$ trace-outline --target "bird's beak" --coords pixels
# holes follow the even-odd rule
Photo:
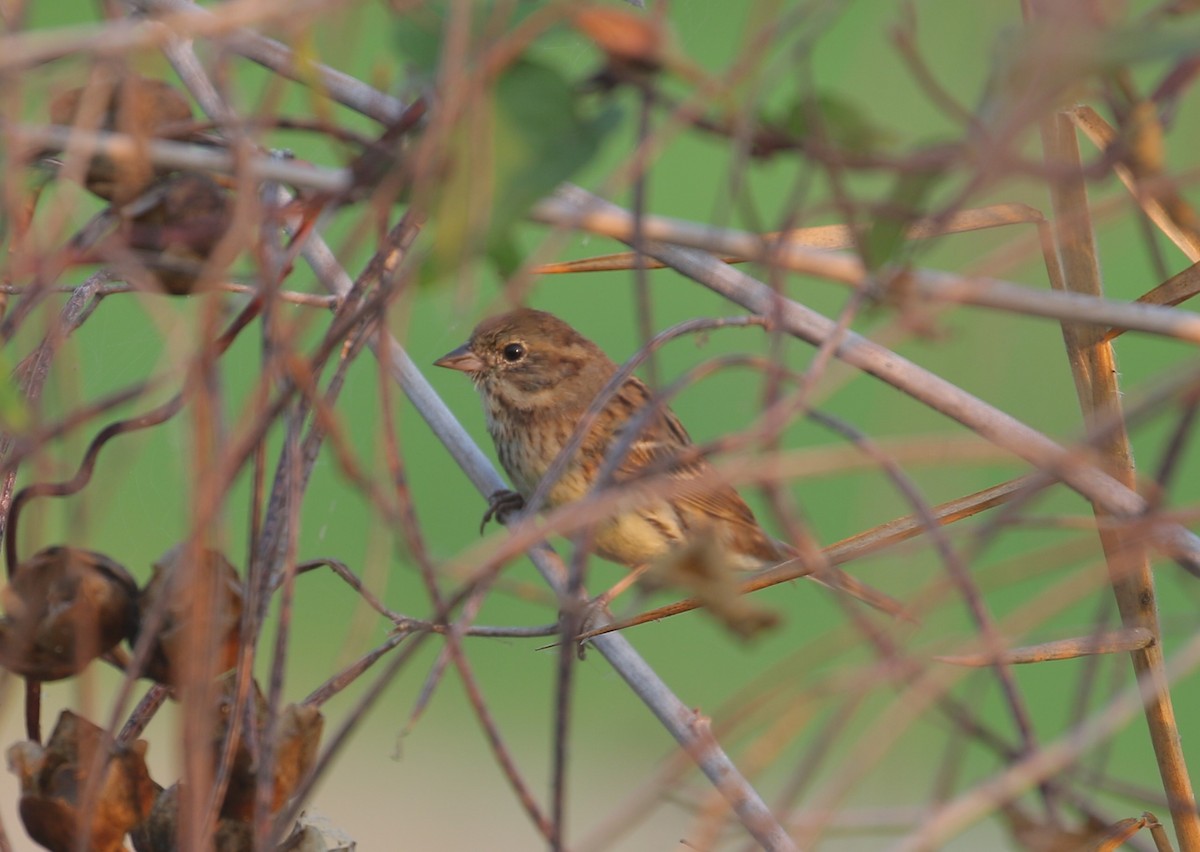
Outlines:
[[[483,371],[485,365],[477,355],[469,349],[469,344],[465,344],[453,350],[434,362],[434,365],[467,373],[475,373]]]

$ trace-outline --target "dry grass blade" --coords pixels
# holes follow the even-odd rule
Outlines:
[[[1150,291],[1139,297],[1138,302],[1168,306],[1180,304],[1200,292],[1200,264],[1193,264],[1165,281]],[[1104,335],[1103,340],[1109,341],[1125,333],[1127,328],[1112,328]]]
[[[1002,656],[1004,663],[1021,664],[1073,659],[1083,656],[1135,651],[1146,647],[1155,641],[1155,637],[1145,628],[1130,629],[1059,640],[1008,649]],[[994,665],[997,661],[993,655],[982,653],[961,655],[940,655],[933,657],[937,661],[954,665],[972,667],[983,667]]]

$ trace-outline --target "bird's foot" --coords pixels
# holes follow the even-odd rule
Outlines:
[[[591,607],[595,609],[602,609],[626,591],[645,575],[652,565],[648,563],[634,567],[621,579],[607,590],[591,600]]]
[[[488,499],[488,507],[482,518],[480,526],[480,534],[482,535],[488,522],[494,519],[501,523],[505,523],[508,516],[523,509],[525,505],[525,501],[522,495],[515,491],[507,489],[501,489],[492,493]]]
[[[609,604],[636,583],[650,568],[651,564],[644,564],[634,568],[624,577],[604,592],[586,601],[583,605],[577,635],[582,635],[609,622],[612,617],[608,610]],[[585,643],[580,642],[580,654]]]

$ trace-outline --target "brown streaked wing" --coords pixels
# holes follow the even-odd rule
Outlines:
[[[677,455],[692,444],[690,437],[677,417],[668,409],[662,409],[635,440],[618,468],[615,478],[617,482],[629,481],[656,469],[668,471],[672,477],[683,480],[694,479],[712,472],[712,466],[703,457],[680,463]],[[692,526],[704,523],[729,526],[739,545],[747,551],[766,560],[778,558],[778,548],[760,528],[750,508],[731,485],[718,483],[701,490],[685,493],[672,498],[685,523]],[[649,389],[637,379],[630,379],[619,395],[632,411],[639,411],[650,399]],[[624,426],[614,428],[613,446],[620,441]]]

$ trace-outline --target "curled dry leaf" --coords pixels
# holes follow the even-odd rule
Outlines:
[[[143,622],[156,607],[164,608],[164,615],[147,660],[144,675],[164,685],[179,686],[187,676],[209,679],[231,669],[237,661],[241,612],[243,604],[242,582],[235,568],[220,552],[210,549],[200,550],[198,563],[187,572],[183,560],[189,551],[181,545],[166,553],[153,567],[153,575],[140,594],[140,610]],[[194,639],[189,640],[188,631],[194,614],[209,612],[210,632],[196,631]],[[189,641],[205,643],[203,649],[188,646]],[[143,628],[139,622],[137,632]]]
[[[747,640],[762,631],[777,626],[780,617],[773,611],[754,604],[740,593],[740,584],[727,562],[722,559],[722,550],[707,531],[701,531],[654,564],[647,576],[648,584],[682,589],[699,600],[707,612],[738,637]]]
[[[68,710],[60,715],[49,741],[45,747],[30,741],[18,743],[8,750],[9,768],[18,776],[21,792],[18,811],[28,833],[37,843],[53,852],[74,852],[81,848],[101,852],[116,852],[123,849],[123,838],[131,828],[144,820],[151,810],[157,787],[150,778],[144,760],[147,744],[140,740],[129,746],[116,746],[102,766],[102,777],[96,788],[97,794],[89,826],[80,826],[79,801],[87,784],[86,774],[92,767],[103,737],[103,730]],[[80,832],[85,835],[86,843],[81,845]]]
[[[52,99],[49,106],[49,117],[53,124],[70,125],[87,122],[86,114],[100,107],[100,130],[124,133],[143,143],[190,122],[193,118],[190,102],[184,94],[164,81],[145,77],[133,72],[126,72],[115,82],[103,104],[89,104],[89,87],[79,87],[64,92]],[[98,196],[119,205],[138,197],[155,178],[156,170],[143,151],[137,151],[122,157],[96,156],[89,164],[84,181],[87,188]]]
[[[137,620],[137,586],[125,568],[102,554],[70,547],[53,546],[44,549],[17,566],[9,583],[0,594],[6,615],[0,620],[0,665],[17,674],[40,681],[60,680],[80,672],[91,660],[107,652],[134,631]]]

